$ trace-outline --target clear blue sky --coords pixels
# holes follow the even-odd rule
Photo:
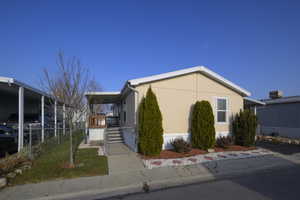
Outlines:
[[[300,1],[275,0],[269,1],[260,0],[256,1],[220,1],[173,1],[138,0],[134,1],[121,0],[77,1],[25,1],[1,0],[0,5],[0,76],[9,76],[30,84],[36,86],[42,74],[42,68],[47,68],[53,71],[56,67],[55,63],[58,50],[63,50],[67,56],[77,56],[89,69],[105,90],[120,90],[126,80],[203,64],[228,79],[252,92],[254,98],[265,98],[269,90],[278,89],[283,90],[285,95],[300,95]]]

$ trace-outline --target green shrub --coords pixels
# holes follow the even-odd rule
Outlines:
[[[139,152],[145,155],[159,155],[162,149],[163,137],[162,116],[159,107],[156,96],[150,87],[148,90],[145,98],[143,98],[140,104],[138,113],[139,117],[138,129],[139,135]]]
[[[197,101],[193,109],[192,115],[191,132],[191,136],[192,146],[196,148],[204,149],[206,150],[213,147],[215,143],[215,136],[214,117],[212,107],[208,101],[200,101],[202,102]]]
[[[255,143],[255,139],[257,123],[257,119],[254,113],[247,109],[243,111],[242,110],[237,114],[236,115],[232,123],[232,127],[233,133],[235,137],[235,142],[237,145],[246,146],[253,146]]]
[[[171,140],[171,144],[173,147],[175,152],[182,153],[186,153],[191,151],[192,149],[191,145],[182,138],[178,138],[174,139],[172,142]]]

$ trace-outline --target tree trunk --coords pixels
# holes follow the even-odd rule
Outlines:
[[[72,123],[70,123],[70,167],[73,168],[74,167],[74,163],[73,148],[73,136],[72,138],[73,133],[71,132],[73,132],[72,127]]]

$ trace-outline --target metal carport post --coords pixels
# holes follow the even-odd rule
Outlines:
[[[41,138],[43,144],[44,140],[44,99],[45,99],[43,95],[41,98],[41,121],[42,135],[42,140]]]
[[[54,108],[54,134],[56,138],[57,135],[57,102],[55,99]]]
[[[24,112],[24,89],[23,87],[19,87],[18,100],[18,152],[20,152],[24,145]]]

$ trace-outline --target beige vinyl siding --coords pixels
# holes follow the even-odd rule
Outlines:
[[[163,116],[163,127],[165,133],[186,133],[190,132],[189,129],[191,110],[194,103],[198,100],[206,100],[210,102],[216,115],[215,105],[216,97],[224,97],[228,98],[228,108],[229,112],[228,114],[229,118],[243,108],[243,97],[239,94],[202,74],[196,72],[193,73],[168,79],[153,82],[141,85],[136,87],[140,95],[139,102],[141,97],[146,95],[147,89],[151,86],[157,96],[159,105]],[[222,124],[216,123],[215,127],[217,132],[224,132],[229,131],[230,123]]]

